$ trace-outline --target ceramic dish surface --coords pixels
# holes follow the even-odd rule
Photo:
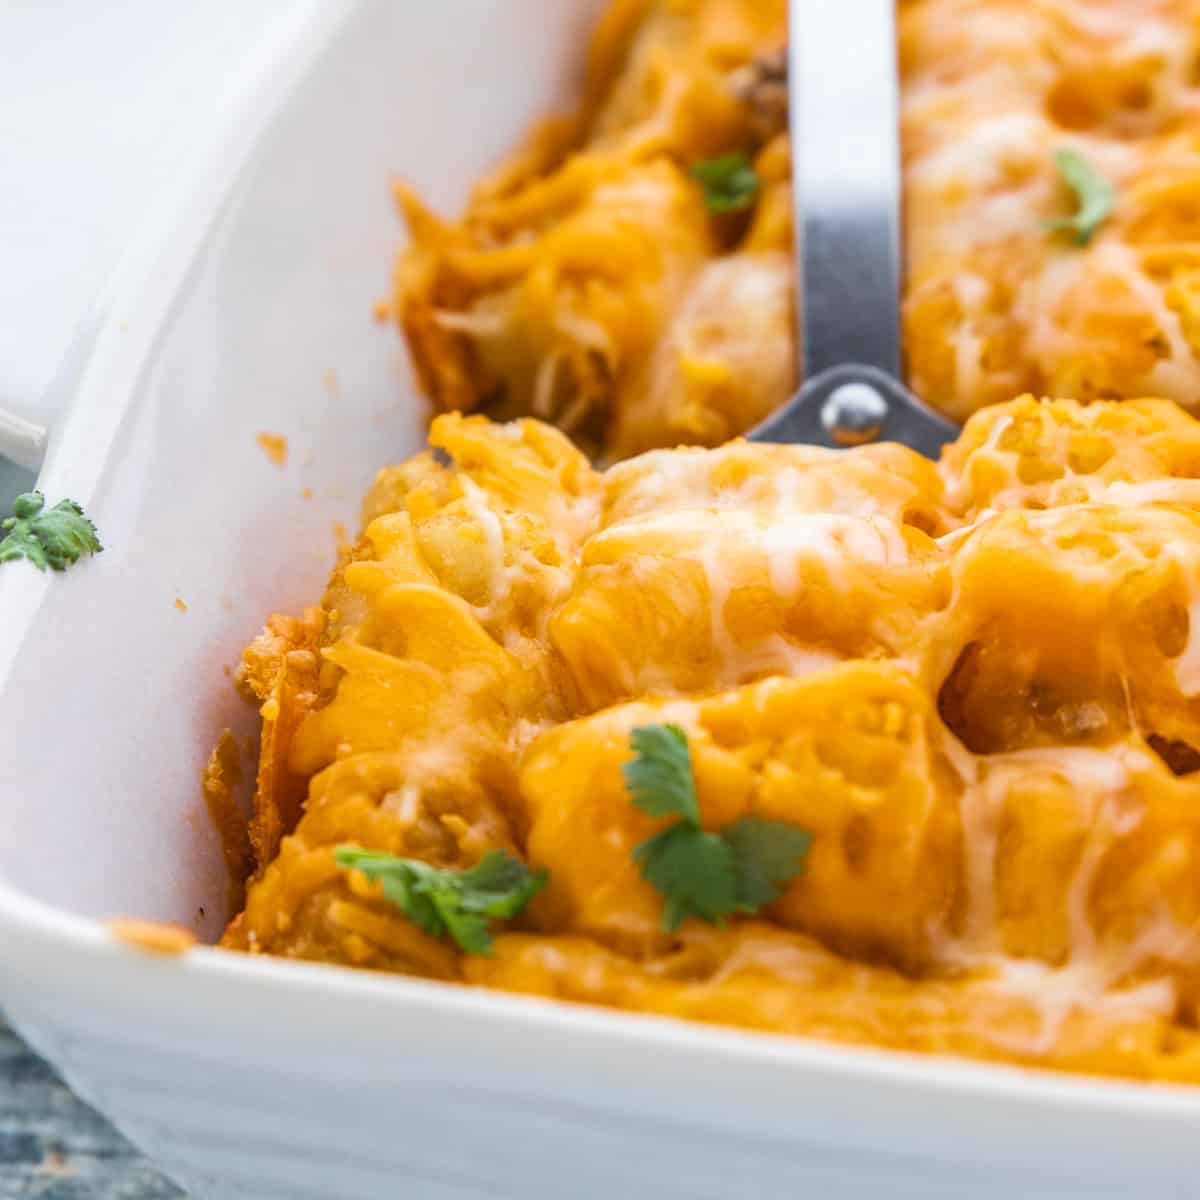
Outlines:
[[[377,468],[421,447],[427,417],[396,339],[369,319],[400,234],[388,189],[395,174],[414,180],[435,204],[451,209],[536,115],[564,99],[597,6],[592,0],[449,0],[436,5],[301,3],[221,104],[220,134],[153,220],[114,288],[69,412],[54,433],[41,488],[82,501],[105,535],[106,553],[59,579],[15,569],[0,576],[0,789],[6,809],[0,846],[0,1000],[15,1024],[75,1086],[197,1197],[418,1197],[422,1200],[589,1197],[698,1198],[803,1193],[849,1198],[1185,1196],[1200,1164],[1200,1095],[739,1033],[396,978],[197,949],[157,958],[114,939],[104,921],[124,915],[183,924],[211,942],[226,920],[224,864],[197,786],[208,752],[223,728],[249,736],[255,715],[237,699],[225,674],[266,611],[296,611],[319,590],[333,552],[335,521],[353,522],[357,498]],[[287,463],[273,465],[255,440],[264,431],[287,437]]]

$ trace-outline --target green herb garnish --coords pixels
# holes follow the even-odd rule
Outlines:
[[[663,895],[662,929],[672,933],[690,916],[718,924],[731,913],[753,913],[778,898],[789,882],[802,872],[812,835],[789,823],[746,815],[716,834],[701,829],[687,734],[678,725],[644,725],[633,730],[629,741],[635,757],[622,766],[623,778],[632,803],[653,817],[676,816],[678,820],[635,848],[633,857],[645,879]]]
[[[97,553],[103,549],[93,524],[75,501],[63,500],[47,511],[43,495],[37,491],[19,495],[14,503],[13,515],[0,522],[0,528],[8,532],[0,542],[0,563],[25,559],[41,570],[63,571],[82,556]]]
[[[1096,170],[1086,157],[1074,148],[1062,147],[1055,152],[1054,161],[1059,174],[1075,195],[1078,209],[1073,216],[1052,218],[1044,222],[1046,229],[1054,231],[1066,231],[1072,233],[1076,244],[1082,246],[1087,244],[1095,232],[1111,215],[1115,200],[1115,191],[1111,182]]]
[[[694,163],[691,168],[691,176],[702,185],[705,203],[708,209],[716,214],[742,211],[752,206],[760,187],[760,180],[749,159],[744,153],[736,152]]]
[[[525,864],[504,850],[493,849],[476,866],[464,871],[436,868],[421,860],[396,857],[389,854],[342,845],[335,850],[335,861],[340,868],[361,871],[368,879],[381,883],[384,896],[432,938],[449,935],[464,952],[489,956],[493,945],[489,927],[490,919],[505,919],[517,916],[546,883],[546,872],[532,873]]]
[[[622,775],[631,799],[642,810],[655,817],[681,815],[693,824],[699,824],[699,809],[694,784],[688,739],[685,730],[674,724],[640,726],[631,732],[630,745],[636,757],[622,766]]]
[[[777,899],[796,876],[802,872],[812,839],[809,832],[789,823],[745,815],[723,830],[722,837],[732,849],[737,867],[737,874],[739,911],[753,912]]]

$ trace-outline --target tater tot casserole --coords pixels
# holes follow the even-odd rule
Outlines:
[[[439,219],[408,186],[399,188],[413,240],[396,267],[394,306],[424,388],[438,408],[550,419],[587,447],[615,458],[681,442],[714,446],[754,426],[793,391],[790,170],[786,128],[786,0],[614,0],[593,39],[583,101],[573,118],[550,120],[533,130],[520,152],[478,188],[457,220]],[[1027,391],[1084,400],[1154,395],[1195,407],[1200,385],[1200,10],[1194,0],[900,0],[898,15],[907,282],[903,311],[908,380],[919,396],[956,420]],[[1045,226],[1071,207],[1053,157],[1063,147],[1085,156],[1116,190],[1112,215],[1082,247]],[[692,173],[697,165],[736,153],[746,157],[757,181],[752,203],[735,211],[707,207]]]
[[[796,388],[784,0],[612,0],[594,34],[578,110],[540,125],[455,217],[435,215],[407,184],[398,191],[412,239],[397,262],[392,310],[435,411],[427,450],[378,474],[317,607],[272,618],[245,652],[238,683],[263,716],[244,903],[223,938],[224,947],[786,1034],[1148,1080],[1200,1081],[1200,424],[1185,411],[1200,395],[1200,6],[1180,0],[901,0],[898,11],[907,275],[902,309],[909,384],[964,428],[936,464],[894,443],[838,451],[740,440]],[[1104,179],[1109,205],[1089,227],[1063,228],[1074,184],[1063,151]]]

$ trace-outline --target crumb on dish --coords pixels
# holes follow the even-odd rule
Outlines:
[[[116,939],[134,948],[163,956],[176,956],[185,953],[197,943],[196,935],[190,930],[177,924],[157,922],[131,918],[113,918],[106,922],[107,928]]]
[[[271,463],[280,467],[286,465],[288,450],[288,439],[283,435],[266,432],[261,432],[256,435],[256,441]]]

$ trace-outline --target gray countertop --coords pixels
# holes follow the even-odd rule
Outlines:
[[[31,1052],[0,1019],[0,1200],[176,1200],[184,1194],[165,1179],[97,1113],[77,1099],[44,1062]]]

